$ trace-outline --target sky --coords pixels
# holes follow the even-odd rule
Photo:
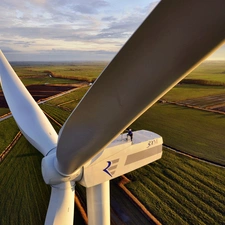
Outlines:
[[[154,8],[157,4],[159,0],[141,0],[139,1],[125,0],[33,0],[0,0],[0,48],[7,57],[9,61],[100,61],[110,61],[147,16]],[[214,53],[209,59],[214,60],[225,60],[225,45],[224,45]]]

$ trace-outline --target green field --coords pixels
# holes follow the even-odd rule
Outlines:
[[[208,81],[217,82],[221,84],[225,84],[225,61],[205,61],[188,75],[187,78],[188,79],[199,79]]]
[[[62,109],[62,110],[71,112],[76,106],[82,98],[85,93],[86,93],[89,88],[90,87],[83,87],[79,89],[76,89],[78,90],[71,92],[73,93],[66,94],[57,98],[55,98],[49,101],[45,104],[44,104],[41,106],[44,110],[45,105],[48,105],[53,107]],[[66,114],[67,116],[67,113]]]
[[[75,80],[64,79],[58,78],[51,78],[48,76],[42,76],[44,77],[28,78],[23,78],[21,79],[25,86],[33,85],[50,84],[75,84],[79,82]]]
[[[225,224],[225,191],[224,187],[225,183],[224,169],[186,157],[164,149],[163,157],[158,161],[128,174],[131,181],[127,186],[153,214],[157,218],[164,224]],[[162,136],[165,144],[193,155],[215,162],[225,165],[225,152],[223,132],[225,127],[225,116],[209,112],[173,105],[166,103],[157,103],[136,121],[131,126],[134,130],[141,129],[147,129],[156,132]],[[48,203],[50,188],[44,184],[41,174],[40,165],[42,156],[22,138],[12,151],[0,165],[0,178],[1,182],[0,189],[1,200],[0,221],[0,225],[16,224],[14,225],[37,224],[43,224]],[[62,97],[57,98],[43,104],[41,108],[62,124],[80,100],[88,88],[82,88]],[[169,101],[178,101],[211,95],[224,94],[224,86],[207,86],[191,84],[182,84],[177,86],[163,98]],[[207,76],[225,71],[224,66],[219,64],[217,71],[216,68],[208,69],[211,62],[196,70],[196,75],[191,74],[192,78],[198,76],[198,79],[209,79]],[[8,140],[7,143],[10,142],[11,138],[16,132],[15,123],[7,121],[6,123],[0,122],[1,140]],[[221,82],[217,75],[212,80]],[[204,70],[209,71],[204,78]],[[60,130],[59,126],[54,125],[55,129]],[[2,149],[7,144],[3,142]],[[37,70],[38,75],[41,71]],[[7,130],[11,132],[3,132]]]
[[[225,116],[209,112],[198,110],[192,109],[185,107],[159,103],[155,105],[137,120],[132,126],[135,129],[145,129],[153,131],[159,134],[163,137],[165,144],[172,147],[201,158],[202,158],[225,165],[225,153],[224,136],[225,120]]]
[[[213,95],[216,95],[225,94],[225,88],[222,86],[208,86],[192,84],[180,84],[182,85],[178,85],[175,87],[164,96],[161,98],[168,101],[181,101],[189,99],[193,99],[201,97],[205,97]]]
[[[184,80],[190,80],[188,79],[194,80],[189,83],[186,84],[181,82],[182,83],[175,86],[175,87],[164,96],[163,97],[164,100],[171,101],[181,101],[183,100],[196,98],[214,95],[224,94],[225,92],[225,86],[224,88],[225,80],[225,61],[205,61],[198,67],[189,74]],[[203,82],[192,82],[195,80],[200,80]]]
[[[133,193],[149,210],[162,224],[188,224],[224,224],[225,218],[225,188],[224,190],[225,182],[225,169],[220,168],[185,157],[164,149],[163,157],[160,160],[142,168],[130,173],[127,176],[133,181],[126,185]]]
[[[18,142],[11,152],[7,157],[0,165],[0,177],[1,181],[0,190],[1,196],[0,225],[26,225],[28,224],[33,225],[37,225],[44,224],[46,214],[48,206],[50,194],[50,186],[46,185],[43,180],[41,172],[41,160],[43,156],[22,137]],[[82,225],[83,223],[79,214],[78,210],[75,210],[75,225]]]
[[[10,152],[7,157],[0,165],[0,175],[1,183],[0,187],[1,199],[0,224],[4,225],[15,224],[19,224],[23,225],[27,224],[38,225],[43,224],[48,204],[49,197],[50,193],[50,187],[45,184],[42,178],[41,171],[41,154],[35,149],[22,137],[13,149],[11,154]]]
[[[85,63],[79,62],[81,63],[62,63],[41,65],[39,64],[35,64],[23,66],[14,65],[13,67],[15,71],[21,78],[26,85],[32,83],[33,78],[35,78],[36,82],[43,83],[70,83],[75,81],[73,80],[84,80],[89,82],[93,82],[100,74],[107,64],[104,62],[89,63]]]
[[[0,108],[0,115],[2,115],[6,114],[10,112],[8,108]]]
[[[10,119],[4,120],[0,122],[0,154],[4,151],[7,146],[11,143],[13,139],[19,131],[18,126],[12,116]]]

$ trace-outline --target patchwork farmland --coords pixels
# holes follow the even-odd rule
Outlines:
[[[224,224],[225,218],[225,208],[224,187],[225,183],[224,168],[211,165],[183,155],[179,155],[165,148],[162,159],[127,175],[130,181],[125,185],[162,224]],[[205,86],[193,84],[180,84],[169,93],[163,97],[162,102],[157,104],[149,110],[132,125],[132,129],[148,129],[156,132],[163,136],[165,144],[194,156],[204,157],[218,163],[225,165],[224,135],[225,119],[224,115],[209,111],[202,111],[202,109],[211,109],[209,105],[220,105],[225,92],[223,86]],[[1,192],[1,203],[5,206],[0,209],[0,224],[43,224],[49,196],[49,187],[45,185],[41,178],[40,163],[42,156],[22,138],[0,165]],[[49,115],[62,124],[80,100],[89,87],[84,87],[77,90],[44,103],[40,105]],[[1,140],[9,140],[1,146],[2,151],[11,141],[18,131],[14,121],[7,120],[0,122],[0,134]],[[123,200],[118,205],[113,200],[117,198],[117,189],[113,189],[121,179],[117,179],[112,182],[111,192],[116,194],[111,196],[112,200],[118,209]],[[122,224],[138,224],[121,211],[123,218]],[[224,63],[218,67],[219,71],[213,68],[213,75],[225,70]],[[208,101],[213,95],[216,99],[213,104]],[[132,203],[128,203],[129,211],[134,210]],[[56,131],[60,129],[58,125],[54,125]],[[202,71],[206,68],[211,68],[204,64]],[[199,71],[196,75],[191,77],[198,77]],[[169,102],[176,102],[176,106]],[[9,135],[5,132],[11,130]],[[186,106],[197,106],[195,108]]]
[[[190,99],[183,101],[178,102],[178,103],[183,104],[187,106],[193,106],[198,107],[204,109],[215,110],[219,112],[225,112],[225,94],[221,94],[217,95],[212,95],[208,96],[200,97],[194,99]]]

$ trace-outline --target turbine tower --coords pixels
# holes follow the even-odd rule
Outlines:
[[[166,1],[162,0],[158,5],[140,26],[98,78],[69,117],[57,135],[50,123],[17,76],[1,51],[0,56],[0,73],[4,95],[12,113],[22,133],[33,146],[43,154],[42,167],[42,172],[45,183],[51,185],[52,190],[45,225],[73,225],[75,183],[78,182],[87,188],[87,198],[89,225],[110,225],[109,180],[131,171],[156,160],[162,156],[162,139],[159,135],[143,130],[135,132],[133,142],[125,142],[120,134],[124,130],[151,106],[182,79],[224,41],[225,35],[225,0],[203,1],[190,0],[186,1]]]

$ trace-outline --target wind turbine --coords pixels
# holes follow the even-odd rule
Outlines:
[[[69,117],[61,129],[58,136],[41,110],[21,82],[2,53],[0,53],[0,72],[3,92],[12,113],[20,129],[29,142],[44,155],[42,162],[42,172],[45,182],[51,186],[52,190],[45,224],[66,225],[73,224],[75,182],[79,182],[87,188],[87,198],[89,225],[110,225],[109,180],[147,164],[161,157],[162,151],[162,138],[158,135],[148,131],[137,131],[134,135],[134,142],[124,142],[119,135],[129,125],[183,78],[217,47],[223,43],[225,36],[225,0],[203,1],[190,0],[186,1],[161,1],[128,41],[98,78]]]

